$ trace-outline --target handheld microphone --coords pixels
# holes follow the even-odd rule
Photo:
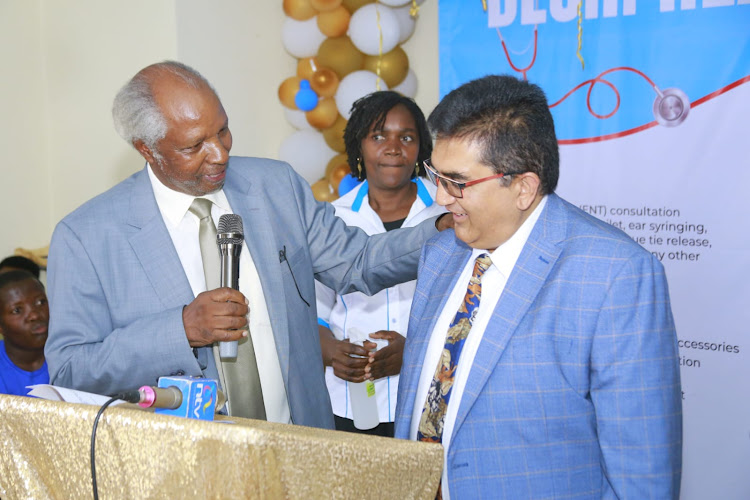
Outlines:
[[[242,218],[235,214],[225,214],[220,217],[217,232],[217,243],[220,254],[220,286],[239,290],[239,265],[242,246],[244,239]],[[219,342],[219,352],[221,360],[237,358],[238,341]]]
[[[137,390],[128,391],[117,395],[117,397],[131,403],[135,403],[144,408],[155,408],[157,413],[161,413],[189,418],[207,420],[213,420],[218,400],[225,399],[217,388],[217,384],[215,380],[185,376],[159,377],[158,387],[148,386],[143,386]],[[219,403],[218,408],[222,407],[224,403]]]

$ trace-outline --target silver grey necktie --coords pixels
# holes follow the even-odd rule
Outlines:
[[[211,216],[212,202],[205,198],[196,198],[190,206],[189,211],[198,217],[200,221],[199,230],[199,241],[206,285],[206,290],[212,290],[218,288],[220,284],[220,257],[217,245],[217,233],[215,225]]]
[[[223,362],[218,355],[218,344],[214,344],[213,349],[214,357],[222,385],[227,394],[228,405],[232,416],[265,420],[266,416],[256,358],[251,337],[249,335],[239,341],[237,359]],[[211,215],[212,202],[204,198],[196,198],[188,210],[200,219],[199,232],[199,239],[207,290],[212,290],[220,287],[220,256],[217,244],[217,231]]]

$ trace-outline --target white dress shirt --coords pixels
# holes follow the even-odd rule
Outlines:
[[[258,273],[247,247],[243,245],[240,257],[239,289],[249,300],[249,328],[256,356],[267,420],[272,422],[291,423],[290,410],[270,320]],[[148,173],[158,206],[193,292],[194,296],[206,290],[206,286],[199,241],[199,218],[187,211],[196,197],[170,189],[160,182],[149,164]],[[213,201],[212,217],[216,226],[221,215],[234,213],[222,189],[200,197]]]
[[[524,246],[546,203],[546,195],[532,213],[522,225],[505,243],[489,254],[492,262],[482,277],[482,286],[480,304],[469,334],[465,341],[457,367],[444,421],[442,440],[444,451],[444,458],[442,482],[442,494],[444,499],[449,499],[447,458],[455,421],[462,397],[477,350],[508,279]],[[444,348],[448,328],[465,296],[469,281],[472,275],[476,258],[488,250],[474,249],[444,307],[436,322],[427,348],[417,389],[410,430],[410,439],[416,440],[418,428],[429,388],[432,382],[439,359]]]

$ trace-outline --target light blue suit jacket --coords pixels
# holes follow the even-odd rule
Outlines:
[[[590,216],[555,195],[550,195],[498,302],[480,344],[459,407],[447,459],[450,498],[552,499],[557,498],[594,499],[604,498],[665,499],[678,498],[681,472],[682,419],[677,342],[664,272],[660,262],[622,232]],[[424,401],[414,401],[428,340],[445,302],[456,282],[473,249],[456,239],[451,230],[432,238],[424,247],[412,309],[401,375],[396,416],[396,437],[408,439],[414,405],[423,406]]]
[[[53,384],[105,395],[156,383],[159,376],[182,374],[201,376],[200,367],[187,341],[182,322],[182,308],[195,298],[158,208],[146,168],[74,211],[60,222],[54,232],[49,254],[48,287],[51,314],[50,331],[45,351]],[[342,294],[357,290],[371,293],[415,277],[422,242],[436,233],[433,219],[412,230],[395,231],[369,238],[358,228],[349,228],[338,218],[330,204],[315,202],[308,184],[286,164],[267,159],[231,157],[224,190],[233,210],[243,218],[246,243],[258,271],[268,309],[294,424],[333,428],[333,419],[323,371],[316,319],[314,277]]]

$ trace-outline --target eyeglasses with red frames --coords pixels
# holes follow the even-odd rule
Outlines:
[[[439,174],[430,163],[430,160],[426,159],[423,162],[429,180],[437,186],[439,182],[450,196],[457,198],[463,198],[463,190],[467,187],[484,182],[489,180],[517,175],[516,173],[502,173],[474,180],[466,182],[459,182]]]

